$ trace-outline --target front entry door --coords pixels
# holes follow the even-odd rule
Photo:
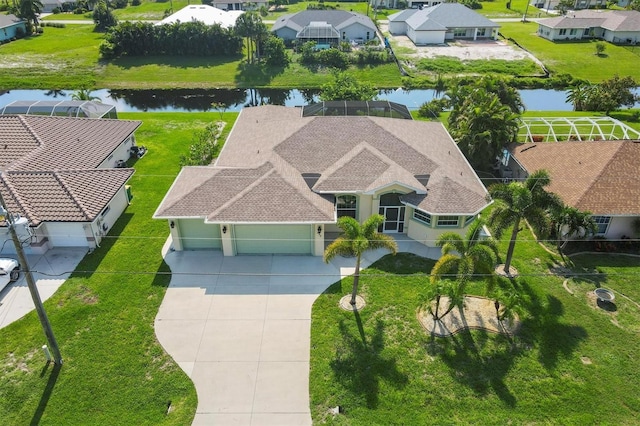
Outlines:
[[[385,221],[383,225],[382,232],[388,233],[392,233],[403,232],[404,224],[404,213],[405,207],[390,207],[386,206],[381,208],[380,206],[379,213],[385,217]]]

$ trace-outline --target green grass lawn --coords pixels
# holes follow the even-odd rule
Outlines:
[[[91,87],[96,87],[96,71],[98,60],[98,47],[103,37],[102,34],[93,32],[93,25],[69,25],[65,28],[45,27],[43,35],[30,37],[5,44],[0,46],[0,89],[38,88],[47,89],[56,89]]]
[[[495,74],[507,76],[542,76],[544,71],[532,60],[528,59],[518,60],[503,60],[499,59],[481,60],[463,60],[453,57],[439,56],[434,58],[424,58],[419,60],[416,65],[417,75],[451,75],[474,74]]]
[[[538,24],[534,23],[508,22],[502,22],[501,33],[506,37],[512,38],[542,61],[552,74],[567,73],[577,78],[585,79],[595,83],[612,77],[616,75],[624,76],[629,75],[640,81],[640,67],[638,67],[638,56],[623,47],[607,43],[605,54],[601,56],[595,56],[595,41],[557,42],[552,42],[536,35]]]
[[[150,219],[179,170],[179,156],[188,151],[193,131],[220,117],[216,113],[122,113],[120,118],[145,120],[137,134],[137,142],[150,148],[148,154],[135,163],[136,173],[130,181],[135,198],[98,249],[86,256],[73,274],[45,304],[65,362],[60,370],[47,367],[40,347],[46,341],[34,311],[0,331],[0,414],[3,424],[98,425],[184,425],[192,422],[197,402],[196,392],[191,381],[164,351],[157,341],[154,332],[154,319],[170,279],[169,268],[163,261],[160,251],[168,234],[167,223]],[[223,117],[231,124],[238,113],[228,113]],[[169,400],[174,408],[170,414],[166,414]]]
[[[540,248],[527,229],[519,234],[514,263],[522,275],[515,280],[515,287],[526,299],[521,330],[513,339],[481,331],[462,332],[450,338],[431,338],[417,321],[416,310],[433,262],[408,254],[385,257],[363,272],[360,291],[368,305],[357,315],[339,310],[337,304],[341,296],[349,292],[352,279],[346,278],[330,287],[314,304],[312,316],[310,393],[313,424],[501,424],[636,424],[640,419],[640,384],[635,379],[640,373],[640,337],[638,333],[639,308],[624,298],[617,299],[617,313],[601,309],[586,295],[576,292],[572,295],[563,288],[563,277],[550,274],[549,270],[559,259]],[[640,270],[637,259],[596,257],[583,260],[585,265],[596,266],[604,272],[607,287],[640,299],[637,290],[628,291]],[[484,294],[483,283],[475,280],[466,290],[471,294]],[[337,405],[344,407],[344,413],[334,417],[328,410]],[[505,253],[507,241],[501,241],[501,253]]]

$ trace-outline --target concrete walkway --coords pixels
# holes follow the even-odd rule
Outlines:
[[[41,298],[43,302],[53,295],[87,253],[87,248],[54,248],[41,255],[26,255]],[[24,273],[21,273],[20,279],[6,287],[0,293],[0,328],[5,327],[35,309],[26,281]],[[8,257],[17,258],[15,254],[2,254],[2,257]]]
[[[309,395],[310,318],[312,304],[320,293],[342,277],[353,273],[353,259],[339,258],[327,265],[319,257],[303,256],[249,256],[223,257],[219,252],[203,251],[171,252],[169,239],[162,254],[174,274],[155,321],[155,330],[160,343],[194,382],[199,397],[194,425],[311,425]],[[398,241],[402,251],[419,250],[419,254],[439,256],[439,249],[428,248],[399,236]],[[363,267],[367,267],[387,252],[381,250],[363,255]]]

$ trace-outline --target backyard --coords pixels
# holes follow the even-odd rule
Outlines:
[[[346,278],[329,288],[315,303],[312,316],[310,394],[314,424],[547,424],[560,422],[564,424],[636,424],[640,419],[640,384],[632,378],[640,374],[638,325],[640,320],[640,294],[633,282],[638,273],[638,258],[610,256],[575,257],[571,281],[563,287],[566,271],[558,266],[558,259],[540,247],[526,229],[519,237],[513,262],[521,274],[513,284],[524,298],[521,330],[512,337],[480,331],[464,331],[448,338],[433,338],[419,323],[415,314],[434,262],[408,254],[385,257],[363,272],[360,292],[368,304],[359,314],[338,309],[338,300],[351,289],[351,278]],[[617,296],[615,307],[598,305],[592,294],[599,284],[629,297]],[[485,294],[485,283],[475,279],[467,289],[467,294]],[[342,414],[332,414],[331,408],[342,406]],[[501,254],[506,248],[506,241],[501,241]]]

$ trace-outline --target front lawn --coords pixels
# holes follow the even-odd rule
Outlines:
[[[332,285],[315,303],[312,312],[310,389],[312,415],[315,424],[586,424],[634,424],[640,422],[640,385],[636,379],[640,373],[640,337],[635,329],[622,321],[616,322],[612,312],[596,306],[589,298],[569,293],[563,286],[564,277],[550,273],[558,258],[547,253],[534,240],[527,229],[518,236],[514,264],[522,275],[514,283],[526,300],[522,329],[514,339],[481,331],[462,332],[450,338],[431,338],[416,320],[416,310],[433,261],[406,254],[385,257],[363,272],[360,289],[368,304],[358,315],[338,309],[338,300],[351,289],[351,277]],[[624,291],[623,281],[633,280],[640,272],[637,261],[626,259],[623,266],[606,262],[607,287]],[[467,288],[469,294],[483,294],[483,284],[477,281]],[[617,308],[625,312],[637,307],[621,297]],[[339,405],[345,410],[341,415],[330,414],[329,409]],[[505,253],[507,241],[501,241],[501,253]],[[591,258],[587,263],[601,265]]]
[[[152,215],[180,169],[178,165],[179,156],[187,152],[193,131],[220,117],[215,113],[120,113],[121,118],[145,120],[136,135],[137,143],[149,147],[149,153],[135,163],[136,172],[130,182],[135,198],[98,249],[86,256],[72,275],[45,304],[64,362],[61,369],[47,367],[40,347],[46,342],[35,311],[0,331],[0,417],[6,425],[39,424],[62,425],[84,424],[89,425],[183,425],[192,423],[197,401],[194,385],[155,339],[154,320],[170,279],[170,270],[161,257],[161,249],[168,235],[167,222],[151,220]],[[228,121],[227,132],[238,113],[227,113],[224,117]]]

